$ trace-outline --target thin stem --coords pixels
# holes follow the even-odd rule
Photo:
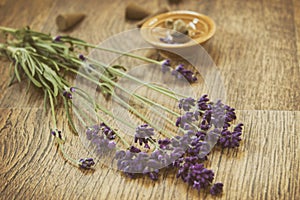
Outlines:
[[[134,129],[136,128],[132,125],[126,122],[122,119],[118,117],[113,115],[113,113],[112,113],[95,102],[87,93],[83,91],[78,88],[76,90],[80,96],[84,98],[88,101],[93,102],[93,103],[95,107],[95,109],[99,109],[100,110],[109,116],[121,122],[127,126],[133,129]],[[80,94],[81,91],[82,94]],[[78,92],[79,90],[80,92]],[[89,99],[86,99],[87,98]]]
[[[128,147],[130,147],[129,143],[127,143],[127,141],[122,137],[121,136],[113,127],[109,125],[105,119],[104,121],[104,117],[103,119],[96,111],[95,113],[98,119],[102,122],[112,130],[114,130],[115,135],[123,142],[123,144],[127,146]],[[86,124],[82,119],[78,113],[77,116],[78,117],[80,118],[82,123],[85,124],[86,127]],[[126,125],[130,126],[132,128],[134,127],[126,123]],[[78,112],[74,110],[76,114]],[[91,107],[87,105],[90,109]],[[80,112],[79,108],[78,111]],[[76,105],[75,108],[77,108]],[[97,107],[97,104],[96,105]],[[81,114],[82,116],[82,113]]]
[[[157,130],[159,130],[159,128],[149,120],[147,119],[142,115],[135,109],[128,104],[123,100],[117,96],[115,95],[114,97],[119,100],[121,104],[124,104],[122,105],[128,107],[128,109],[138,116],[144,121]],[[174,137],[168,133],[164,130],[163,129],[159,131],[161,132],[161,133],[167,137],[171,137],[169,138]]]
[[[77,41],[71,41],[75,44],[96,49],[110,52],[119,54],[134,58],[148,62],[157,64],[161,64],[160,62],[153,59],[147,58],[148,57],[139,56],[135,54],[130,53],[121,51],[114,49],[101,47],[94,45],[90,44]]]
[[[78,161],[77,161],[70,157],[68,155],[65,151],[63,147],[63,143],[60,142],[62,141],[58,141],[58,145],[61,152],[64,158],[70,162],[74,165],[77,166],[79,165]]]
[[[166,111],[178,117],[181,115],[171,110],[164,106],[162,106],[162,105],[155,102],[149,99],[144,97],[137,94],[134,94],[135,97],[136,95],[136,97],[148,102],[152,104],[152,105],[159,106],[157,107],[161,108]]]
[[[166,89],[162,90],[158,89],[158,87],[153,85],[149,83],[146,83],[128,74],[107,66],[103,66],[102,64],[95,60],[90,58],[87,59],[90,60],[95,63],[100,64],[97,66],[101,66],[104,68],[101,70],[107,70],[119,76],[121,75],[141,84],[145,85],[145,86],[150,88],[156,91],[169,97],[173,99],[178,100],[178,98],[176,96],[172,95],[172,92]]]
[[[48,90],[47,90],[49,97],[50,104],[51,106],[51,110],[52,116],[53,124],[56,130],[57,126],[56,117],[55,118],[56,114],[55,116],[55,110],[52,96],[51,92]]]

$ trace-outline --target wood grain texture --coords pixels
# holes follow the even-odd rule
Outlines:
[[[241,1],[229,0],[225,1],[215,0],[184,0],[182,4],[170,6],[174,9],[189,9],[209,15],[217,22],[217,33],[204,47],[215,62],[222,77],[226,93],[227,103],[238,109],[238,117],[245,125],[245,132],[241,146],[237,151],[214,151],[207,166],[215,170],[216,176],[215,180],[223,182],[225,186],[223,196],[215,198],[196,191],[174,177],[174,173],[168,172],[161,175],[159,181],[153,182],[147,178],[130,180],[116,171],[98,162],[93,172],[82,171],[65,162],[57,151],[49,131],[51,124],[50,116],[42,110],[42,96],[33,89],[26,95],[26,84],[15,84],[7,89],[9,74],[7,61],[0,61],[0,183],[0,199],[180,199],[300,199],[300,134],[300,103],[299,83],[300,75],[300,3],[296,0],[263,0]],[[55,17],[60,13],[79,11],[87,13],[85,20],[68,33],[96,44],[117,33],[134,28],[135,24],[124,19],[124,11],[127,1],[120,0],[110,1],[57,0],[33,1],[18,0],[12,1],[0,0],[0,26],[21,27],[29,25],[34,29],[56,35]],[[71,156],[78,158],[89,154],[78,139],[78,137],[68,133],[66,150]],[[150,9],[167,4],[167,1],[135,0]],[[67,133],[71,132],[63,113],[59,110],[59,126]]]

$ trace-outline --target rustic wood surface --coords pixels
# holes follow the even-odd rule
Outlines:
[[[299,84],[300,76],[300,0],[255,0],[247,1],[225,0],[184,0],[180,5],[171,5],[171,10],[186,9],[201,12],[212,17],[217,25],[216,35],[203,46],[217,65],[223,79],[228,104],[237,108],[238,117],[245,125],[244,139],[239,150],[214,152],[210,157],[209,166],[215,170],[216,180],[224,183],[224,194],[214,199],[300,199],[300,88]],[[65,162],[57,151],[49,131],[51,124],[50,116],[46,115],[42,109],[43,96],[33,89],[26,95],[26,84],[15,84],[8,88],[9,74],[7,61],[0,61],[0,160],[0,199],[166,199],[212,199],[210,195],[200,194],[176,178],[173,173],[164,173],[156,183],[146,178],[130,180],[117,171],[98,164],[93,172],[82,171]],[[94,43],[98,43],[112,35],[135,27],[134,23],[124,20],[124,11],[127,1],[119,0],[112,1],[54,0],[50,1],[0,0],[0,25],[18,28],[28,25],[33,29],[56,35],[55,17],[60,13],[78,11],[87,13],[86,19],[75,28],[67,33]],[[88,154],[76,136],[68,134],[67,152],[77,158]],[[143,5],[154,9],[167,4],[167,1],[135,0]],[[62,116],[58,126],[65,131],[70,131],[65,118]],[[64,116],[59,111],[58,115]]]

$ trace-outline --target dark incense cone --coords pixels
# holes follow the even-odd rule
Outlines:
[[[145,9],[142,7],[134,3],[130,3],[126,8],[125,15],[126,19],[133,20],[140,20],[148,16],[149,14],[150,16],[150,12]]]
[[[80,13],[71,13],[69,14],[62,14],[57,16],[56,21],[57,26],[59,31],[63,31],[67,30],[72,27],[79,23],[85,16],[84,14]]]
[[[167,12],[168,12],[171,10],[167,7],[163,7],[161,8],[160,8],[153,13],[154,14],[148,15],[148,16],[137,23],[137,27],[141,28],[140,27],[144,24],[143,23],[152,17],[156,15],[161,14]]]
[[[168,0],[170,4],[177,4],[181,2],[181,0]]]

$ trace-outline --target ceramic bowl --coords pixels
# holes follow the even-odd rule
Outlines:
[[[203,43],[210,39],[214,34],[216,30],[216,26],[214,21],[209,17],[205,15],[196,12],[190,11],[173,11],[165,13],[153,17],[149,19],[142,25],[141,30],[141,35],[145,40],[156,48],[160,49],[185,56],[193,53],[193,48],[198,45]],[[192,28],[188,36],[181,33],[182,37],[186,37],[186,41],[181,43],[177,43],[169,44],[171,43],[162,42],[161,39],[165,37],[170,29],[167,29],[165,22],[168,20],[175,21],[179,19],[182,20]]]

